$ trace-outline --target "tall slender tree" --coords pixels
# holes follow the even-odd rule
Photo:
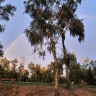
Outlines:
[[[21,62],[18,68],[19,76],[19,81],[21,81],[23,74],[24,68],[24,64],[22,63]]]
[[[6,58],[2,58],[1,61],[2,67],[9,72],[10,70],[10,61],[5,57]]]
[[[15,59],[9,62],[13,63],[12,64],[11,68],[12,74],[12,78],[14,78],[16,73],[16,68],[18,61],[19,60]]]
[[[64,62],[65,60],[66,61],[67,53],[67,52],[65,45],[65,41],[64,43],[65,39],[65,33],[69,31],[67,30],[69,30],[71,36],[75,37],[78,36],[79,37],[78,40],[79,42],[83,41],[85,36],[84,35],[84,27],[82,21],[83,20],[78,19],[76,14],[75,14],[78,4],[82,4],[81,3],[82,0],[66,0],[66,4],[65,2],[61,8],[59,15],[59,19],[60,17],[58,24],[60,27],[60,33],[61,33],[57,40],[57,42],[60,37],[62,38],[62,43],[64,58]],[[67,83],[67,87],[70,88],[70,81],[68,68],[68,64],[66,64],[66,62],[65,63],[66,75]],[[62,13],[61,11],[62,9]]]
[[[50,48],[52,51],[55,64],[56,71],[55,72],[55,88],[58,89],[58,61],[56,55],[56,46],[55,48],[56,42],[55,44],[56,35],[58,32],[56,24],[56,19],[55,21],[56,15],[57,13],[55,11],[59,12],[58,11],[58,7],[56,11],[54,7],[57,7],[58,3],[57,1],[51,0],[35,0],[31,1],[33,0],[27,0],[29,1],[23,3],[25,3],[25,13],[28,13],[32,19],[32,21],[29,28],[25,31],[28,38],[31,43],[32,47],[34,44],[35,48],[37,45],[43,45],[45,38],[47,42],[48,40],[47,44],[48,43]]]
[[[35,81],[35,64],[32,62],[31,61],[28,65],[28,67],[31,73],[31,79],[30,77],[31,81],[30,79],[31,82],[34,81]]]

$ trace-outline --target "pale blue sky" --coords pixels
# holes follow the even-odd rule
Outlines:
[[[84,24],[85,28],[85,40],[80,45],[79,43],[77,39],[77,38],[70,37],[69,33],[67,31],[66,38],[66,46],[69,51],[72,52],[76,53],[76,55],[78,59],[79,62],[80,60],[80,58],[83,57],[90,57],[88,58],[96,60],[96,33],[95,29],[96,23],[96,0],[82,0],[82,2],[80,6],[78,8],[77,13],[79,17],[83,19]],[[23,1],[25,0],[6,0],[8,4],[9,2],[17,7],[17,11],[15,12],[15,16],[11,18],[9,22],[4,22],[4,21],[1,23],[6,23],[6,29],[4,33],[0,34],[0,42],[1,40],[5,51],[7,47],[23,32],[24,32],[24,28],[25,30],[29,25],[30,21],[30,17],[28,15],[24,14],[24,8]],[[37,55],[33,55],[32,53],[32,49],[25,36],[23,34],[8,50],[5,55],[9,60],[16,58],[20,59],[21,56],[24,56],[26,59],[26,64],[31,61],[35,62],[36,63],[42,64],[44,65],[49,64],[49,63],[52,59],[53,61],[52,56],[48,55],[47,56],[45,60],[40,59]],[[60,43],[60,40],[59,41]],[[59,49],[58,50],[59,52]]]

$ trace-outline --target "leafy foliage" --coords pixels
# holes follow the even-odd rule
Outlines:
[[[10,16],[13,16],[14,15],[14,11],[16,11],[16,8],[13,6],[9,4],[3,5],[2,3],[6,0],[0,0],[0,20],[2,21],[3,20],[8,21]],[[3,32],[4,30],[4,25],[1,25],[0,23],[0,32]]]
[[[76,82],[74,83],[79,83],[80,80],[83,80],[85,83],[90,84],[95,84],[96,80],[95,78],[96,74],[95,75],[96,71],[95,68],[96,70],[96,61],[90,60],[87,58],[83,60],[83,63],[77,63],[76,65],[76,63],[72,65],[72,67],[70,69],[70,75],[71,81]]]
[[[5,2],[5,0],[0,0],[0,21],[4,20],[2,21],[8,21],[11,15],[12,17],[14,15],[14,11],[16,11],[16,10],[15,6],[13,6],[10,4],[5,4],[7,5],[1,4]],[[3,32],[5,28],[5,25],[0,24],[0,32]],[[3,52],[2,48],[3,48],[1,44],[0,45],[0,56],[4,55],[3,54]]]
[[[83,39],[84,41],[84,26],[82,22],[82,20],[78,19],[73,19],[71,23],[70,24],[70,28],[69,26],[70,30],[70,33],[73,37],[78,36],[79,36],[78,40],[80,43]]]
[[[67,0],[60,1],[62,0],[55,1],[57,0],[38,0],[40,1],[36,0],[29,0],[24,2],[25,6],[25,13],[30,15],[31,19],[32,17],[32,22],[30,23],[30,27],[27,29],[25,31],[29,40],[31,44],[31,45],[40,44],[40,42],[42,43],[44,39],[44,37],[48,38],[48,32],[50,32],[54,38],[54,41],[56,41],[57,37],[56,35],[58,34],[59,35],[64,29],[69,24],[69,27],[67,29],[69,28],[70,34],[73,36],[79,36],[79,41],[85,40],[84,39],[84,27],[82,23],[82,20],[78,19],[75,13],[77,8],[78,4],[81,4],[81,0],[69,0],[65,1]],[[68,23],[69,21],[70,23]]]
[[[2,51],[3,47],[0,43],[0,56],[4,55],[3,54],[3,49]]]

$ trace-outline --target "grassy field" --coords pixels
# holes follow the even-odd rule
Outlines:
[[[14,85],[23,86],[41,86],[39,85],[48,86],[54,86],[54,84],[50,83],[39,83],[25,82],[14,82]],[[74,84],[70,86],[74,87],[85,88],[87,89],[88,88],[96,88],[96,85],[83,85],[81,86],[77,84]],[[10,82],[3,82],[3,84],[12,85],[12,83]],[[66,83],[62,84],[59,84],[60,87],[66,87]]]
[[[54,84],[48,83],[38,83],[26,82],[14,82],[14,86],[15,85],[22,86],[35,86],[33,85],[37,86],[41,85],[48,86],[54,86]],[[3,82],[3,84],[12,85],[13,83],[9,82]]]

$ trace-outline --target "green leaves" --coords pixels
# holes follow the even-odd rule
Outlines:
[[[78,40],[79,42],[83,41],[85,36],[84,31],[84,26],[82,22],[82,20],[76,18],[75,20],[75,18],[73,19],[72,20],[69,27],[70,33],[73,37],[78,36]]]
[[[33,30],[35,32],[33,32],[36,36],[37,34],[37,29],[38,31],[42,36],[43,34],[43,38],[45,37],[45,33],[47,37],[48,33],[48,30],[53,36],[54,34],[54,37],[53,39],[57,39],[55,37],[56,37],[55,35],[60,34],[62,30],[66,27],[69,21],[71,21],[70,26],[70,34],[74,34],[71,36],[80,36],[79,37],[78,41],[82,41],[84,38],[84,30],[83,26],[84,28],[82,21],[78,19],[77,21],[76,16],[76,14],[75,14],[77,7],[78,4],[81,3],[81,0],[70,0],[64,1],[58,0],[58,2],[55,0],[29,0],[24,2],[25,6],[25,13],[29,14],[32,19],[32,23],[30,23],[30,27],[32,27],[28,29],[31,29],[26,31],[24,31],[28,34],[28,32],[29,32],[29,33],[31,37],[30,38],[35,38],[31,36],[31,33]],[[49,25],[49,19],[50,17],[50,21],[51,21]],[[75,25],[77,26],[75,27],[74,27]],[[28,38],[30,37],[28,36],[27,34]],[[79,26],[76,25],[81,25]],[[78,35],[83,35],[81,36]],[[36,25],[36,29],[35,27]],[[78,31],[79,29],[79,33]],[[29,31],[30,31],[31,31],[30,33]],[[73,27],[72,26],[73,24]]]
[[[2,51],[3,47],[1,43],[0,46],[0,58],[3,54],[3,49]]]
[[[2,3],[6,0],[0,0],[0,21],[4,20],[7,21],[9,20],[9,17],[14,15],[14,11],[16,11],[16,10],[15,6],[9,5],[11,4],[6,4],[5,6],[3,5],[2,7]],[[5,26],[5,25],[0,24],[0,32],[4,32]],[[3,54],[2,48],[3,48],[1,44],[0,45],[0,56],[4,55]]]
[[[43,38],[41,34],[39,33],[33,32],[35,31],[30,31],[30,29],[25,31],[27,36],[28,36],[28,40],[31,42],[31,46],[41,44],[43,42]]]
[[[15,14],[12,12],[16,11],[16,8],[13,6],[9,4],[8,4],[4,6],[0,6],[0,18],[1,20],[5,20],[8,21],[9,19],[9,15],[13,16]]]
[[[2,7],[2,3],[6,0],[1,0],[0,3],[0,20],[3,20],[8,21],[9,19],[9,17],[14,15],[14,11],[16,11],[16,10],[15,6],[9,5],[11,4],[6,4],[5,6],[3,5]],[[3,32],[5,27],[3,27],[5,26],[0,24],[0,32]]]
[[[76,0],[77,2],[81,4],[81,1],[83,0]]]
[[[44,60],[46,58],[44,58],[46,54],[45,51],[39,51],[39,57],[43,57]]]
[[[5,28],[5,26],[4,25],[0,25],[0,32],[3,32]]]

